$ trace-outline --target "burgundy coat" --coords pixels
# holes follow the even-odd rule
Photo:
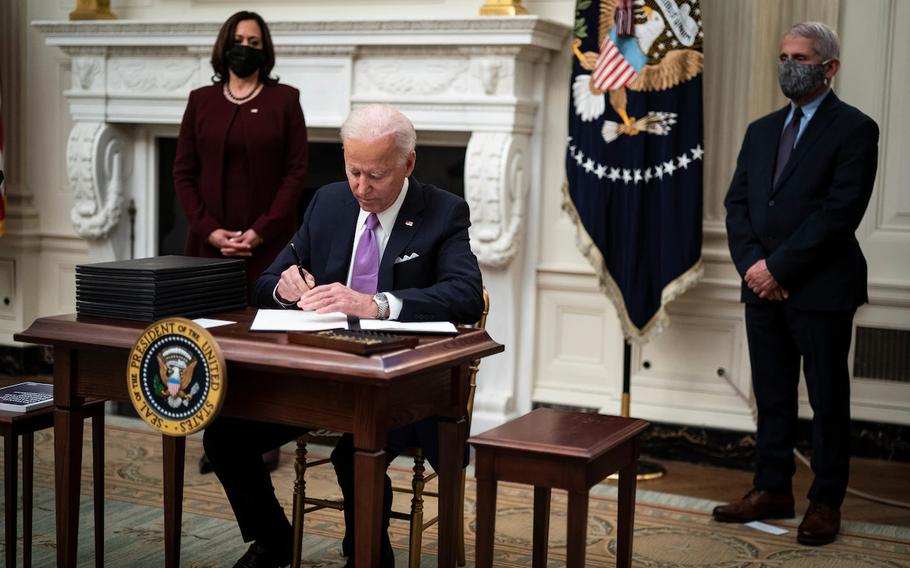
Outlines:
[[[225,100],[221,83],[191,91],[181,126],[173,170],[175,190],[189,224],[184,253],[190,256],[221,257],[221,252],[207,242],[208,235],[216,229],[241,230],[254,229],[263,241],[247,259],[246,268],[250,292],[258,277],[286,245],[299,225],[299,200],[303,191],[307,162],[307,133],[297,89],[283,84],[266,85],[256,97],[240,106]],[[236,113],[247,113],[243,120],[251,195],[240,197],[225,193],[223,176],[227,133]],[[247,226],[224,226],[228,211],[231,218],[245,217]],[[239,212],[238,207],[249,208]]]

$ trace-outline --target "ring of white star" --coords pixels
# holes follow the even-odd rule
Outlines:
[[[686,170],[693,161],[703,160],[704,150],[700,144],[670,159],[643,169],[639,168],[623,168],[610,166],[596,162],[591,158],[585,156],[582,150],[578,149],[576,145],[572,143],[572,137],[568,138],[569,143],[568,150],[570,155],[575,161],[586,173],[596,176],[600,180],[606,178],[613,182],[621,181],[626,184],[648,183],[653,179],[663,180],[664,177],[671,177],[679,170]]]

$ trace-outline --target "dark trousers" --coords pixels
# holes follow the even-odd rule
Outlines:
[[[281,446],[307,432],[304,428],[223,417],[218,417],[204,432],[203,445],[214,472],[222,484],[234,512],[244,541],[257,541],[268,546],[290,546],[292,532],[290,524],[276,497],[269,473],[262,460],[263,453]]]
[[[345,522],[345,532],[342,543],[342,550],[345,557],[354,558],[356,489],[354,475],[354,452],[353,435],[344,433],[331,454],[331,460],[335,470],[337,479],[343,495],[345,506],[343,510]],[[384,495],[380,550],[380,567],[385,568],[393,568],[395,564],[394,555],[388,533],[393,495],[390,477],[386,473],[384,481]],[[389,443],[386,449],[386,467],[407,446],[404,429],[389,433]]]
[[[757,489],[786,494],[792,493],[792,476],[795,470],[793,451],[796,440],[798,417],[798,386],[801,360],[813,414],[811,446],[812,450],[811,464],[815,477],[808,494],[810,501],[839,507],[845,495],[849,475],[850,439],[850,393],[848,360],[855,309],[840,311],[806,311],[792,308],[781,302],[764,304],[746,304],[746,324],[755,397],[758,409],[757,462],[753,485]]]
[[[256,541],[271,546],[290,544],[291,526],[276,497],[269,473],[263,463],[261,454],[295,439],[307,431],[303,428],[224,417],[218,417],[205,431],[203,439],[204,447],[216,475],[221,482],[234,512],[244,541]],[[354,513],[356,502],[354,475],[354,448],[352,435],[344,434],[330,456],[344,497],[345,534],[342,544],[344,555],[354,558]],[[380,558],[382,568],[394,568],[394,555],[388,535],[392,498],[391,480],[386,474],[385,483]],[[418,443],[414,426],[406,426],[389,432],[386,450],[386,466],[407,447]],[[436,467],[434,452],[431,464]]]

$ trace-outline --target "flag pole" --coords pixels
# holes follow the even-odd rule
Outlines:
[[[623,360],[623,379],[621,405],[621,417],[630,417],[630,410],[631,366],[631,343],[628,339],[624,339]]]
[[[623,379],[621,405],[621,417],[630,417],[631,396],[630,392],[631,386],[631,365],[632,345],[629,339],[625,337],[623,352]],[[644,481],[658,479],[663,477],[667,474],[667,470],[660,464],[646,460],[639,459],[636,477],[638,481]],[[614,478],[611,474],[610,479]]]

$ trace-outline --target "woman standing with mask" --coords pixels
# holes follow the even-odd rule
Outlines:
[[[262,17],[253,12],[241,11],[231,16],[222,26],[212,52],[213,84],[191,91],[181,126],[173,170],[175,189],[189,224],[184,253],[189,256],[244,258],[248,293],[252,296],[256,280],[288,242],[299,225],[298,213],[307,165],[307,135],[298,89],[279,83],[271,74],[275,61],[274,48],[269,30]],[[276,453],[265,458],[270,468],[278,465]],[[210,470],[204,455],[199,467],[202,472]]]
[[[173,172],[177,196],[188,219],[189,228],[185,244],[185,254],[192,256],[245,258],[249,293],[262,272],[288,242],[299,225],[298,206],[304,187],[307,159],[307,134],[298,89],[279,83],[271,74],[275,62],[274,49],[268,28],[261,16],[253,12],[241,11],[231,16],[220,29],[212,54],[213,84],[191,92],[180,130]]]

